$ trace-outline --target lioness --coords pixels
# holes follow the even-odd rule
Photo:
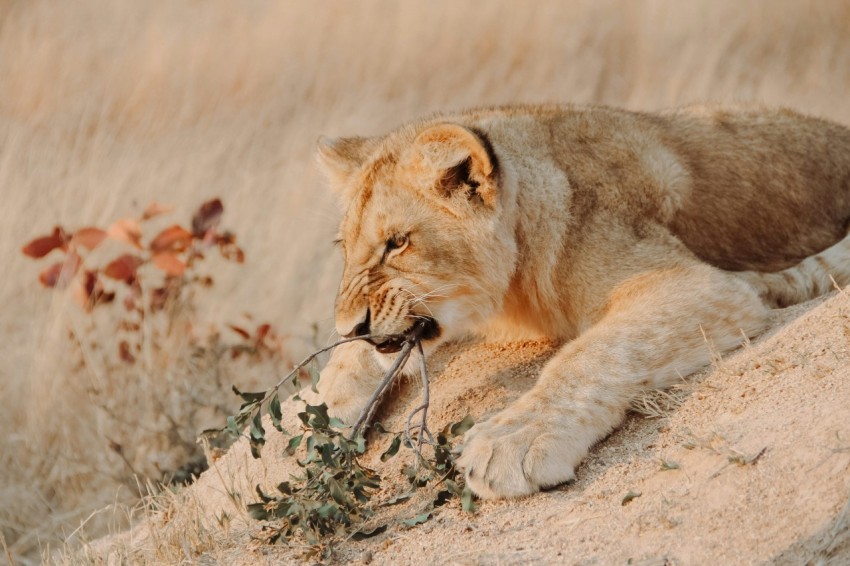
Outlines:
[[[631,400],[642,391],[665,387],[709,363],[712,350],[726,352],[765,329],[768,307],[804,300],[850,281],[850,240],[845,239],[850,217],[850,129],[783,109],[694,107],[654,115],[604,107],[518,106],[476,110],[412,123],[382,137],[320,140],[318,154],[331,184],[346,205],[339,235],[345,266],[335,306],[336,330],[343,336],[371,334],[379,337],[338,348],[320,377],[320,396],[341,419],[355,419],[381,377],[374,361],[387,368],[405,333],[424,320],[426,350],[471,332],[500,337],[550,337],[566,343],[543,369],[535,386],[512,405],[467,432],[460,461],[473,492],[484,498],[521,496],[569,480],[590,447],[620,423]]]

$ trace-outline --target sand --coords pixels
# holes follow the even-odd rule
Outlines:
[[[370,561],[377,564],[845,564],[850,560],[850,293],[837,291],[830,297],[774,313],[774,327],[762,337],[691,378],[675,391],[682,404],[654,419],[634,412],[611,436],[598,444],[580,467],[575,482],[524,499],[480,502],[474,515],[463,511],[457,500],[437,509],[427,523],[410,529],[398,521],[418,514],[427,502],[423,497],[378,512],[368,525],[391,524],[385,533],[364,541],[334,541],[332,562]],[[150,560],[165,556],[166,547],[202,523],[214,535],[206,545],[186,546],[178,552],[193,561],[241,564],[303,562],[302,548],[252,543],[260,528],[235,501],[255,501],[254,485],[270,490],[295,469],[291,458],[282,455],[285,437],[271,433],[262,460],[251,459],[246,442],[237,443],[184,493],[173,499],[166,514],[156,515],[132,532],[97,543],[93,552]],[[540,367],[554,349],[546,341],[508,344],[471,344],[446,347],[433,360],[431,428],[435,429],[469,414],[480,420],[510,402],[532,384]],[[377,503],[406,488],[400,469],[412,454],[405,452],[383,464],[378,457],[390,439],[374,436],[364,461],[385,477]],[[418,403],[420,388],[413,382],[396,387],[378,415],[389,429],[401,430],[405,414]],[[223,512],[231,517],[227,530],[218,524]],[[623,501],[629,492],[640,496]]]

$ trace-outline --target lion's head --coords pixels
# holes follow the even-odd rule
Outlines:
[[[318,155],[328,179],[341,198],[345,210],[338,237],[344,258],[344,270],[335,305],[336,330],[343,336],[370,335],[379,353],[391,353],[399,350],[404,336],[416,328],[427,345],[461,335],[491,316],[500,306],[509,282],[517,251],[511,230],[506,228],[505,204],[500,185],[501,172],[496,155],[484,134],[456,124],[439,123],[405,128],[384,138],[320,139]]]

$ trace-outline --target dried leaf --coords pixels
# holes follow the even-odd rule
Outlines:
[[[110,238],[127,243],[138,249],[142,249],[141,240],[142,235],[140,226],[137,220],[128,218],[119,220],[112,224],[107,230],[107,234]]]
[[[51,235],[37,238],[30,242],[22,248],[22,253],[33,258],[40,258],[45,256],[56,248],[67,249],[67,243],[69,239],[65,232],[61,227],[57,226]]]
[[[160,232],[153,240],[150,244],[149,247],[154,254],[167,251],[177,253],[183,252],[191,245],[193,238],[191,233],[178,225],[173,225]]]
[[[192,232],[195,237],[202,238],[209,232],[215,229],[219,223],[223,210],[223,206],[219,198],[204,202],[192,218]]]
[[[106,231],[95,227],[88,227],[77,230],[74,234],[71,240],[72,245],[81,246],[91,251],[101,244],[103,240],[107,237]]]
[[[135,281],[138,267],[145,262],[140,257],[129,254],[124,254],[111,262],[103,271],[104,275],[110,278],[122,281],[129,285]]]
[[[164,205],[156,202],[152,202],[144,211],[142,215],[142,220],[148,220],[156,216],[163,214],[170,213],[173,209],[173,207],[169,205]]]
[[[164,252],[155,254],[152,258],[152,263],[158,268],[167,274],[172,276],[179,277],[183,275],[187,265],[175,255],[172,253]]]

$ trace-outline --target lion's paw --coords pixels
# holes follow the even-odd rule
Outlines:
[[[487,499],[524,496],[573,479],[575,463],[584,455],[571,448],[569,439],[558,430],[558,419],[538,414],[530,414],[522,408],[509,407],[489,420],[474,426],[465,436],[461,455],[457,462],[465,471],[466,483],[477,496]]]

